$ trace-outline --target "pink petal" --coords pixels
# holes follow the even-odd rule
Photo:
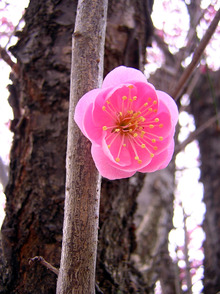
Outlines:
[[[137,81],[147,83],[147,80],[144,74],[140,71],[136,69],[123,66],[119,66],[106,75],[106,76],[103,82],[102,88],[111,87],[115,87],[120,85],[121,84],[132,83],[132,81]]]
[[[150,163],[145,167],[141,169],[139,169],[139,172],[143,172],[144,173],[149,172],[153,172],[157,170],[163,169],[163,168],[167,167],[167,166],[170,162],[172,158],[174,149],[174,140],[172,140],[169,146],[163,151],[160,154],[156,155],[155,156]]]
[[[88,108],[93,104],[97,96],[100,92],[102,90],[98,89],[95,89],[88,92],[80,99],[75,108],[74,119],[77,124],[85,136],[88,138],[88,136],[86,131],[84,127],[84,122],[85,116],[86,114],[86,118],[92,114],[90,114],[91,110],[88,114],[87,112]]]
[[[93,159],[95,163],[96,167],[102,176],[109,179],[110,180],[125,178],[132,177],[130,176],[134,175],[135,171],[131,172],[128,172],[122,169],[117,168],[113,166],[112,167],[112,163],[109,159],[103,152],[103,151],[102,147],[98,146],[99,145],[92,144],[92,148],[91,150]]]
[[[160,101],[163,101],[164,105],[166,105],[171,115],[172,122],[173,126],[175,126],[178,120],[178,109],[176,104],[174,100],[166,93],[162,91],[156,90],[156,92]]]

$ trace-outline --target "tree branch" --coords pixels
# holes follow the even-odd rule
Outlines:
[[[91,143],[84,137],[74,121],[74,112],[75,106],[79,99],[89,90],[100,87],[102,82],[103,74],[104,44],[108,2],[105,0],[80,0],[78,4],[75,27],[73,37],[72,58],[71,77],[70,96],[67,149],[66,168],[66,185],[65,208],[61,262],[57,285],[57,293],[61,294],[76,293],[87,293],[91,294],[95,293],[95,271],[97,246],[99,211],[100,189],[100,177],[97,171],[91,156]]]
[[[186,147],[186,145],[190,143],[198,137],[198,135],[204,131],[220,119],[220,113],[212,117],[204,123],[193,132],[189,135],[189,137],[180,144],[176,146],[175,150],[175,154],[179,153],[180,151]]]
[[[0,58],[2,58],[11,68],[17,75],[18,73],[18,65],[12,61],[10,56],[9,55],[6,50],[1,47],[0,48]]]
[[[29,261],[29,265],[31,265],[36,262],[39,262],[40,263],[48,269],[57,275],[59,274],[59,270],[46,261],[42,256],[36,256],[32,258]]]
[[[192,73],[194,69],[198,63],[200,58],[206,47],[209,41],[214,33],[220,19],[220,9],[219,9],[216,14],[210,25],[197,48],[194,53],[191,63],[188,66],[184,71],[178,83],[173,92],[171,95],[174,99],[174,100],[178,100],[178,99],[182,93],[183,89],[185,85]]]

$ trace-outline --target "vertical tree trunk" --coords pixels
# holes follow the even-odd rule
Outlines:
[[[56,285],[56,275],[38,264],[30,265],[28,260],[39,254],[59,269],[62,235],[65,178],[65,163],[67,124],[69,92],[69,81],[71,58],[71,36],[74,26],[74,20],[77,2],[72,0],[54,1],[31,1],[25,15],[26,26],[20,36],[20,42],[11,50],[18,60],[19,74],[12,76],[13,82],[10,99],[19,102],[14,104],[19,108],[21,115],[18,119],[17,123],[13,124],[14,138],[11,154],[10,173],[9,183],[6,189],[7,204],[6,209],[6,217],[2,229],[2,235],[4,259],[4,268],[1,274],[4,287],[1,293],[54,293]]]
[[[201,159],[201,180],[204,185],[204,201],[206,205],[206,211],[205,220],[203,226],[206,236],[204,247],[205,258],[204,263],[204,294],[216,294],[220,289],[220,183],[219,179],[220,171],[220,123],[217,114],[219,115],[220,109],[220,86],[219,88],[220,71],[216,72],[208,72],[202,77],[193,94],[191,100],[192,112],[195,118],[197,128],[201,126],[211,118],[216,116],[216,122],[211,125],[203,132],[197,138],[199,142]]]

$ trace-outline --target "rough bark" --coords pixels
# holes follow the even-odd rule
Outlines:
[[[71,35],[73,31],[76,2],[72,1],[52,1],[31,1],[25,15],[26,26],[20,36],[20,42],[11,50],[18,60],[19,74],[13,77],[13,84],[11,91],[10,101],[18,115],[12,125],[14,133],[14,139],[10,157],[11,158],[9,183],[6,189],[7,204],[6,209],[6,217],[2,229],[2,233],[4,257],[4,268],[2,272],[3,286],[0,293],[54,293],[56,285],[56,275],[42,266],[37,264],[29,265],[29,258],[40,255],[53,265],[59,267],[62,236],[63,214],[65,179],[65,165],[66,143],[69,90],[69,83],[71,52]]]
[[[75,106],[79,99],[88,91],[101,86],[103,75],[104,53],[105,34],[107,17],[107,11],[108,1],[93,0],[91,1],[79,1],[77,9],[75,28],[73,35],[70,95],[68,127],[67,153],[66,162],[66,183],[65,208],[61,261],[57,285],[57,294],[78,293],[95,293],[95,275],[98,231],[100,192],[101,183],[99,174],[96,168],[90,153],[91,145],[81,132],[74,121],[74,116]]]
[[[133,255],[133,259],[138,265],[138,267],[145,279],[146,283],[150,289],[150,293],[154,294],[154,288],[156,281],[160,281],[163,293],[176,294],[175,283],[175,273],[174,266],[168,252],[168,236],[169,232],[172,228],[173,202],[173,189],[174,185],[173,181],[174,179],[173,174],[174,167],[172,163],[170,166],[164,170],[153,173],[148,175],[145,180],[144,186],[138,198],[138,208],[136,214],[136,219],[135,226],[136,224],[137,248]]]
[[[198,139],[200,148],[201,164],[201,180],[204,185],[204,201],[206,205],[206,211],[205,220],[203,226],[206,236],[204,247],[205,258],[204,263],[204,294],[216,294],[220,289],[220,209],[220,183],[219,179],[220,171],[220,123],[217,119],[211,126],[198,135],[197,139]],[[201,126],[208,121],[211,117],[215,117],[220,111],[220,86],[219,88],[220,71],[216,72],[208,72],[202,76],[191,98],[191,110],[195,118],[195,121],[197,128]]]

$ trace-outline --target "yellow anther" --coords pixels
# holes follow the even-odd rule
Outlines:
[[[156,139],[152,139],[152,143],[155,143],[156,141]]]
[[[134,96],[133,99],[134,101],[137,100],[137,96]]]
[[[138,160],[138,163],[141,164],[142,162],[142,160]]]
[[[143,123],[146,119],[142,116],[141,115],[140,119]]]
[[[125,96],[123,96],[122,99],[125,100],[128,98]]]
[[[161,135],[159,138],[160,141],[163,141],[163,137]]]
[[[141,148],[145,148],[146,146],[147,145],[143,144],[142,143]]]
[[[120,129],[115,129],[115,132],[120,132]]]
[[[150,96],[148,99],[149,103],[152,99]]]
[[[126,147],[126,144],[123,144],[123,147]]]
[[[105,111],[106,109],[105,105],[104,107],[103,105],[102,110]]]
[[[135,132],[133,136],[136,137],[139,135],[136,133]]]
[[[116,157],[118,158],[115,158],[116,163],[117,162],[120,162],[120,158]]]
[[[141,138],[143,138],[146,132],[145,131],[141,131]]]
[[[157,103],[156,99],[155,101],[154,99],[153,104],[156,105]]]
[[[128,110],[127,113],[132,115],[133,114],[133,110]]]
[[[160,123],[159,128],[162,128],[163,126],[163,124],[161,124]]]
[[[153,149],[156,150],[159,148],[156,146],[154,146]]]
[[[153,158],[154,156],[153,152],[152,154],[151,152],[150,157]]]
[[[149,105],[148,104],[147,102],[145,103],[144,104],[145,107]]]
[[[149,128],[153,129],[151,128],[154,128],[154,126],[155,125],[151,124],[150,123]]]
[[[105,126],[103,126],[103,130],[106,131],[107,129],[107,127]]]
[[[110,104],[110,101],[109,100],[105,101],[108,103],[106,104]]]
[[[153,109],[151,108],[147,109],[151,112]]]
[[[133,85],[129,85],[128,87],[129,89],[133,89],[135,87]]]
[[[159,118],[155,118],[155,122],[159,122]]]
[[[119,112],[120,116],[122,116],[122,112]]]
[[[139,157],[137,156],[135,156],[135,160],[139,160]]]
[[[130,97],[129,101],[133,102],[133,101]]]
[[[157,109],[154,109],[153,112],[156,113],[157,113]]]
[[[110,150],[111,145],[107,145]]]

